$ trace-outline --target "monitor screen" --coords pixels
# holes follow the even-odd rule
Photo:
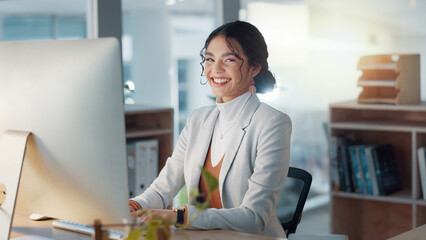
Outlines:
[[[30,131],[33,135],[29,138],[22,171],[15,210],[27,213],[36,213],[56,218],[88,224],[93,224],[94,219],[100,219],[104,223],[119,223],[128,218],[128,184],[125,145],[125,129],[121,54],[119,42],[113,38],[99,39],[13,42],[0,42],[0,139],[6,130]]]

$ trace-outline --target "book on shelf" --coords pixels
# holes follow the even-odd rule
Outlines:
[[[377,178],[376,169],[374,166],[374,161],[372,153],[372,148],[377,145],[369,145],[365,147],[365,157],[368,169],[370,175],[370,179],[372,188],[372,192],[374,196],[382,195],[379,190],[378,180]]]
[[[423,200],[426,200],[426,147],[420,147],[417,152],[418,154],[418,164],[420,179],[420,183],[422,192]]]
[[[362,167],[362,171],[365,183],[365,187],[366,193],[367,194],[373,195],[373,190],[371,178],[371,173],[368,167],[367,160],[366,161],[365,147],[366,149],[367,145],[360,145],[356,147],[356,149],[358,154],[357,156],[359,157]]]
[[[349,146],[350,157],[353,168],[353,174],[355,175],[356,179],[357,188],[358,188],[360,194],[365,194],[367,193],[367,189],[363,167],[360,156],[359,150],[359,146],[357,145],[353,145]]]
[[[341,190],[340,189],[340,183],[338,165],[338,151],[339,137],[337,136],[331,136],[329,142],[329,148],[330,168],[330,177],[331,189],[335,191]]]
[[[354,192],[354,181],[352,171],[352,166],[350,162],[350,158],[348,148],[350,140],[343,136],[333,136],[330,140],[330,149],[331,177],[332,187],[335,191],[339,191]]]
[[[376,179],[377,178],[380,195],[388,195],[398,191],[402,188],[401,182],[399,178],[398,172],[398,168],[396,164],[395,154],[394,153],[393,148],[391,144],[379,144],[381,145],[376,145],[371,148],[376,175]]]
[[[347,191],[348,188],[350,188],[350,186],[347,181],[347,176],[345,173],[346,164],[344,163],[344,159],[343,159],[345,154],[345,150],[343,146],[338,146],[338,164],[339,174],[340,188],[341,191]]]
[[[343,169],[342,173],[343,175],[343,180],[345,184],[344,188],[340,189],[347,192],[353,192],[357,189],[354,188],[354,184],[352,170],[352,166],[348,149],[349,145],[347,141],[346,141],[341,145],[339,146],[340,150],[339,151],[339,157],[341,160],[340,159],[339,163]]]
[[[402,186],[399,178],[394,151],[391,144],[354,144],[344,138],[334,136],[335,138],[332,142],[337,145],[329,149],[334,149],[335,154],[331,160],[333,165],[331,169],[337,175],[333,178],[339,188],[333,188],[334,191],[352,192],[369,195],[379,196],[388,195],[401,190]],[[425,182],[426,184],[426,175]]]

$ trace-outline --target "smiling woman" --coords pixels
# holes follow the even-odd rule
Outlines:
[[[198,215],[194,204],[188,204],[180,212],[171,210],[149,211],[155,214],[159,214],[181,225],[191,220],[187,227],[198,229],[225,229],[281,237],[286,237],[277,217],[276,203],[285,182],[289,166],[290,140],[292,128],[290,118],[285,114],[259,101],[252,84],[262,92],[274,88],[275,80],[268,68],[267,58],[268,52],[263,37],[256,27],[246,22],[237,21],[223,25],[212,32],[207,39],[201,52],[203,71],[216,98],[216,105],[203,107],[194,111],[188,119],[172,155],[167,161],[159,176],[145,192],[129,201],[131,211],[142,209],[164,209],[172,203],[173,198],[182,186],[186,184],[188,197],[195,186],[205,196],[208,192],[206,181],[201,175],[201,168],[205,169],[218,180],[218,188],[211,193],[210,207]]]
[[[247,57],[242,50],[240,44],[233,39],[227,40],[222,36],[218,36],[213,38],[207,48],[205,55],[206,61],[204,71],[213,92],[220,102],[227,102],[239,96],[243,93],[248,91],[250,84],[252,84],[254,78],[260,71],[260,65],[248,65],[248,61]],[[234,46],[232,49],[228,46]]]

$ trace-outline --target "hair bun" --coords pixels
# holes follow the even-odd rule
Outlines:
[[[262,68],[258,74],[254,78],[255,86],[257,90],[258,93],[264,93],[271,92],[276,86],[276,80],[272,73],[265,67],[263,65]]]

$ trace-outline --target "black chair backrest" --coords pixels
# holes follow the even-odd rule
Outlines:
[[[299,168],[294,167],[290,167],[289,170],[287,179],[283,190],[282,191],[277,203],[277,214],[283,228],[287,236],[292,233],[295,233],[297,226],[301,219],[302,213],[310,188],[312,182],[312,178],[311,174],[304,170]]]

